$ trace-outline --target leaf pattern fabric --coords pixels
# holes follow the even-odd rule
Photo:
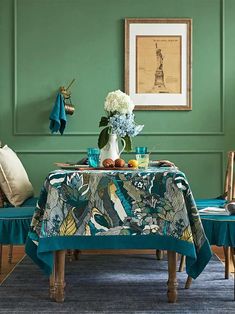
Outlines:
[[[191,190],[184,174],[175,168],[155,168],[145,171],[103,171],[99,170],[85,171],[72,171],[58,170],[50,173],[46,179],[42,189],[38,204],[32,220],[30,236],[34,241],[43,238],[57,236],[99,236],[114,235],[130,236],[141,235],[145,236],[152,235],[168,236],[194,244],[198,252],[206,240],[206,239]]]

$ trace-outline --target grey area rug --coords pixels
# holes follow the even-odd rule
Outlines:
[[[166,292],[167,270],[167,260],[157,261],[154,255],[80,255],[80,261],[66,262],[66,299],[64,303],[58,304],[50,300],[48,296],[48,280],[37,266],[27,257],[17,266],[15,270],[0,287],[0,313],[221,313],[235,313],[235,303],[233,299],[233,278],[224,280],[224,265],[214,256],[203,273],[193,283],[189,290],[184,289],[186,273],[177,273],[179,283],[177,304],[168,304]]]

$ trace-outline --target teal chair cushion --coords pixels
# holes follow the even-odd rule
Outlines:
[[[224,246],[228,246],[235,247],[235,215],[207,215],[201,213],[200,215],[204,229],[206,235],[211,245]],[[218,199],[215,198],[211,199],[197,199],[195,200],[198,210],[202,209],[206,207],[219,207],[223,208],[227,201],[223,199],[218,198]]]
[[[204,229],[206,235],[211,245],[224,246],[228,246],[235,247],[235,215],[200,215]]]
[[[20,207],[8,207],[0,208],[0,243],[5,245],[12,244],[18,244],[20,245],[25,243],[31,222],[33,214],[34,213],[37,200],[36,198],[30,198]]]
[[[226,200],[222,199],[213,198],[211,199],[197,199],[195,200],[197,207],[199,210],[204,208],[207,207],[224,207],[226,203]]]

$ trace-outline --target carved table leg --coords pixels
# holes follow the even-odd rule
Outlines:
[[[168,284],[167,282],[168,288],[168,293],[167,291],[168,301],[170,303],[175,303],[177,300],[177,286],[178,286],[176,274],[176,265],[177,263],[176,252],[172,251],[167,251],[168,259]]]
[[[65,284],[64,280],[65,262],[65,252],[64,250],[60,250],[55,252],[55,298],[56,302],[63,302],[64,300],[64,290]]]
[[[54,264],[52,274],[51,273],[49,281],[50,293],[50,299],[55,300],[55,253],[54,256]]]

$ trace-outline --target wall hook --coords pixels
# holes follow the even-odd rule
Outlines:
[[[66,114],[72,115],[74,113],[75,109],[74,105],[72,105],[71,98],[71,91],[69,89],[75,81],[75,79],[73,79],[70,83],[67,88],[63,86],[60,87],[60,91],[62,94],[64,98],[64,102],[65,110]],[[68,100],[70,102],[65,102]]]

